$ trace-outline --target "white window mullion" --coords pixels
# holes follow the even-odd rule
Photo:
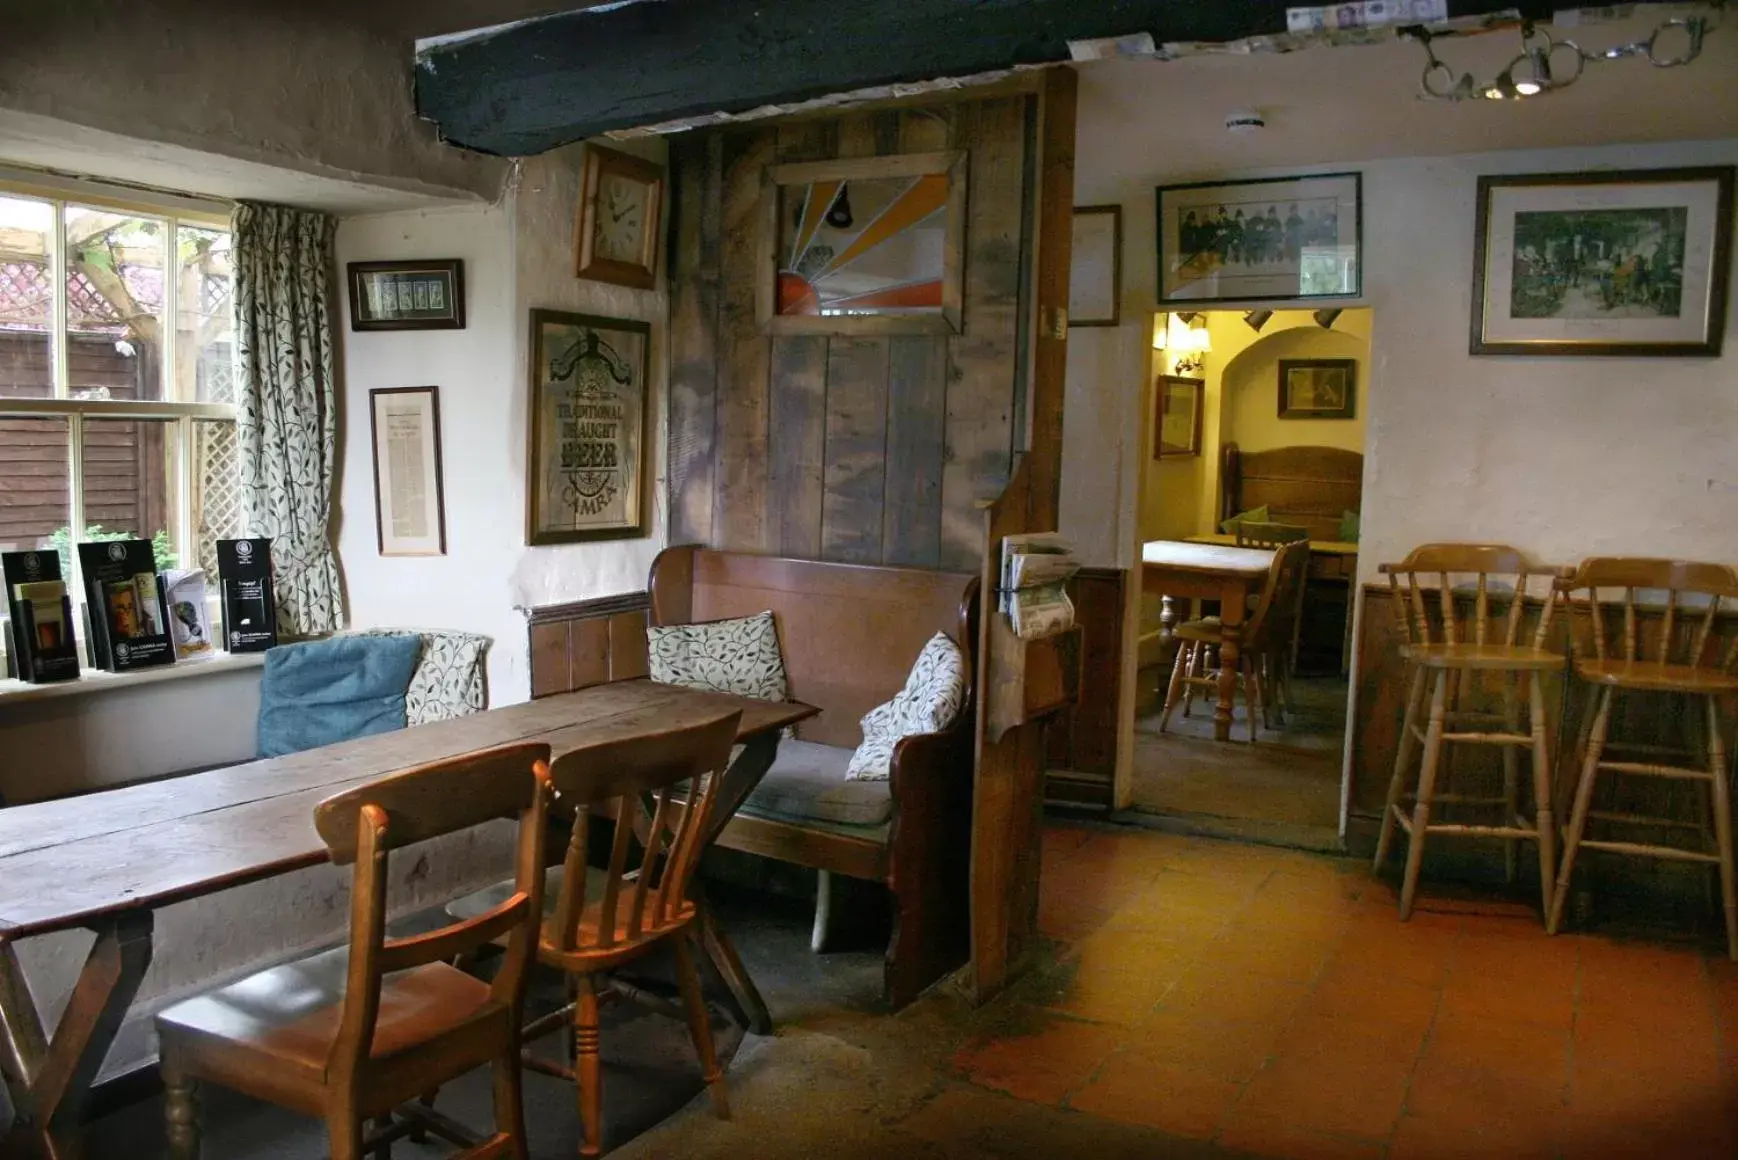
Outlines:
[[[72,548],[70,552],[69,586],[75,609],[84,604],[84,584],[77,545],[81,540],[85,522],[85,507],[82,491],[83,416],[75,413],[68,416],[69,462],[69,511]]]
[[[173,217],[163,219],[166,233],[164,256],[164,280],[163,308],[165,316],[163,326],[161,399],[182,401],[178,395],[177,350],[179,323],[179,286],[181,273],[180,266],[177,219]]]
[[[51,338],[51,360],[54,397],[63,399],[69,396],[68,337],[67,339],[69,314],[67,289],[69,264],[66,250],[65,203],[57,200],[54,205],[54,221],[50,259],[51,296],[53,319]]]
[[[195,447],[192,418],[184,416],[173,424],[177,449],[176,458],[177,522],[176,550],[180,568],[197,567],[197,535],[193,523],[192,491],[194,483],[194,461]]]

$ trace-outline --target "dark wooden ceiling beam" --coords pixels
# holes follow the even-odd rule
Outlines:
[[[531,155],[602,132],[809,99],[885,85],[973,75],[1021,64],[1036,65],[1068,60],[1068,41],[1150,33],[1156,42],[1227,42],[1286,31],[1285,0],[840,0],[643,0],[554,16],[480,38],[430,48],[419,57],[416,73],[417,108],[451,143],[497,155]],[[1447,0],[1451,18],[1509,10],[1547,18],[1557,0]]]

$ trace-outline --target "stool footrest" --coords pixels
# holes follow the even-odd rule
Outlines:
[[[1476,744],[1509,745],[1520,747],[1531,747],[1534,743],[1534,738],[1529,734],[1488,733],[1445,732],[1441,736],[1442,743],[1469,743]],[[1411,731],[1421,745],[1428,745],[1427,731],[1415,725]]]
[[[1601,760],[1598,764],[1598,770],[1637,776],[1646,776],[1678,780],[1686,780],[1711,782],[1715,776],[1707,770],[1698,770],[1680,767],[1637,762],[1614,762]]]
[[[1718,855],[1678,848],[1625,842],[1584,839],[1580,843],[1580,847],[1628,855],[1653,857],[1668,860],[1716,864],[1721,860]]]
[[[1699,822],[1671,819],[1615,811],[1589,810],[1587,816],[1591,820],[1597,820],[1632,825],[1665,828],[1678,828],[1700,831],[1704,826]]]
[[[1428,823],[1425,828],[1425,833],[1480,837],[1512,838],[1516,839],[1537,840],[1538,835],[1535,827],[1522,823],[1511,825],[1492,825],[1449,823]],[[1408,836],[1416,836],[1412,816],[1397,804],[1393,809],[1393,815],[1396,822]]]

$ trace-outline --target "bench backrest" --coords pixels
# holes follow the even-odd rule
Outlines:
[[[905,568],[829,563],[715,550],[690,545],[665,549],[654,562],[649,583],[651,625],[660,626],[711,621],[774,611],[792,698],[820,707],[820,715],[795,727],[801,740],[855,748],[861,742],[860,717],[898,693],[923,646],[938,631],[961,643],[975,671],[977,577],[964,574]]]

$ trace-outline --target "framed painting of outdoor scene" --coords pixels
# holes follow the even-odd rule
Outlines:
[[[1483,177],[1479,178],[1470,349],[1475,354],[1650,356],[1718,356],[1722,343],[1731,268],[1734,166],[1709,168]]]
[[[1154,459],[1163,459],[1199,456],[1201,449],[1204,414],[1203,402],[1205,383],[1202,379],[1160,374],[1157,379],[1157,396],[1155,408]]]
[[[1361,174],[1339,173],[1227,183],[1219,182],[1162,187],[1157,190],[1159,295],[1161,302],[1195,302],[1354,297],[1361,294]]]
[[[778,165],[765,169],[760,202],[758,316],[763,331],[773,334],[887,335],[894,334],[957,334],[961,329],[967,168],[965,152],[937,152]]]
[[[1357,361],[1353,359],[1310,359],[1306,360],[1278,360],[1279,393],[1277,417],[1281,419],[1351,419],[1355,417],[1355,401]]]
[[[641,536],[648,534],[648,402],[647,371],[650,336],[649,323],[543,310],[531,311],[528,483],[528,543],[533,546]]]

